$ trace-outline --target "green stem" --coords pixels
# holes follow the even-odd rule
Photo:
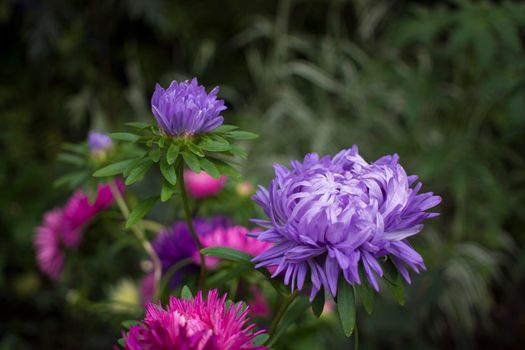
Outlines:
[[[178,168],[178,178],[184,212],[186,221],[191,234],[196,244],[199,251],[200,266],[199,289],[204,293],[206,271],[205,258],[202,252],[203,247],[198,235],[195,230],[192,220],[191,212],[189,207],[189,203],[184,181],[183,171],[184,167],[183,163],[181,162]]]
[[[150,257],[152,261],[154,268],[154,295],[157,295],[162,272],[160,259],[150,243],[146,238],[145,234],[140,225],[135,225],[130,228],[137,238],[142,244],[146,252]],[[109,183],[112,194],[124,218],[127,220],[130,214],[130,211],[123,197],[117,187],[113,181],[109,182]]]
[[[358,327],[356,322],[354,332],[354,350],[358,350],[359,342],[358,331]]]
[[[279,323],[286,313],[289,307],[298,295],[299,293],[297,290],[287,296],[283,301],[280,307],[274,317],[268,330],[268,334],[271,335],[269,341],[275,332]]]

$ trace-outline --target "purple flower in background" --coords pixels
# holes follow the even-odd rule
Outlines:
[[[90,131],[88,135],[88,144],[91,152],[94,152],[103,151],[111,147],[112,146],[112,142],[111,138],[107,135],[98,132],[92,131]]]
[[[261,186],[253,198],[264,210],[270,220],[253,220],[266,230],[252,234],[260,240],[275,243],[273,247],[254,258],[258,266],[277,266],[274,276],[284,272],[285,285],[291,284],[292,289],[302,290],[307,274],[312,283],[311,300],[323,286],[335,297],[340,274],[349,284],[362,283],[357,268],[361,265],[370,284],[378,291],[379,287],[376,276],[383,277],[383,271],[378,261],[388,255],[406,281],[410,284],[409,268],[416,272],[426,268],[421,257],[406,240],[421,231],[425,219],[434,217],[439,214],[424,212],[440,203],[441,198],[430,193],[419,194],[421,183],[414,185],[417,176],[408,176],[398,161],[398,155],[385,156],[370,164],[359,155],[356,145],[350,149],[341,151],[333,157],[325,156],[321,158],[315,153],[306,155],[303,162],[291,161],[292,170],[280,165],[274,165],[276,177],[267,189]]]
[[[219,126],[223,123],[223,117],[219,114],[226,109],[223,100],[217,99],[218,87],[216,87],[208,94],[203,86],[199,85],[197,79],[195,78],[190,81],[186,81],[179,83],[174,80],[166,90],[157,84],[151,100],[152,111],[160,128],[169,136],[193,135],[210,132]]]
[[[162,272],[165,273],[174,265],[184,259],[192,258],[197,249],[195,242],[192,237],[187,225],[183,220],[175,223],[172,227],[160,233],[153,242],[153,247],[161,261],[162,267]],[[208,219],[199,218],[193,219],[193,224],[196,231],[199,236],[203,237],[209,234],[218,228],[225,228],[231,225],[230,219],[222,217],[216,217]],[[188,269],[183,269],[176,272],[173,276],[171,282],[171,287],[175,287],[180,280],[182,273]]]
[[[159,305],[153,304],[146,305],[146,317],[140,324],[131,327],[128,334],[124,334],[125,349],[130,350],[155,349],[200,350],[240,350],[244,349],[265,350],[267,347],[256,347],[253,342],[254,338],[264,331],[254,332],[255,324],[248,325],[249,320],[248,315],[249,307],[243,310],[243,303],[232,304],[226,308],[226,294],[220,299],[217,290],[211,290],[205,301],[200,290],[194,299],[189,300],[176,298],[172,296],[166,309]]]

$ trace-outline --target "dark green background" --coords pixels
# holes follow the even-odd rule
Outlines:
[[[119,324],[109,316],[69,305],[67,286],[56,286],[37,272],[31,238],[45,210],[62,204],[69,193],[50,185],[65,169],[54,161],[62,143],[83,141],[89,129],[112,131],[122,129],[123,122],[135,120],[152,121],[148,103],[155,83],[196,76],[208,87],[219,85],[229,107],[225,119],[262,136],[250,146],[244,175],[266,185],[272,173],[271,164],[295,159],[310,151],[332,153],[356,143],[368,161],[387,153],[399,153],[408,173],[418,173],[426,189],[442,195],[441,216],[431,222],[415,241],[429,268],[410,288],[404,309],[387,298],[380,300],[372,317],[359,312],[362,349],[520,349],[525,347],[525,234],[525,54],[525,4],[517,1],[290,1],[163,1],[159,0],[27,1],[1,0],[0,7],[2,50],[0,65],[0,349],[84,349],[109,348],[119,336]],[[349,346],[329,331],[310,332],[311,337],[290,335],[290,349],[345,348]],[[96,265],[83,265],[82,271],[94,274],[91,283],[98,281]],[[113,268],[104,278],[120,275],[122,266]]]

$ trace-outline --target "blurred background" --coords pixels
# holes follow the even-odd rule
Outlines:
[[[363,349],[525,349],[525,37],[525,3],[516,1],[481,1],[291,0],[273,1],[53,0],[0,0],[0,24],[3,47],[0,68],[0,349],[108,349],[118,337],[120,326],[107,315],[77,306],[74,293],[65,285],[54,284],[37,271],[31,237],[44,212],[66,200],[67,190],[53,188],[52,183],[64,170],[55,160],[62,143],[83,141],[90,129],[106,132],[122,129],[126,121],[152,121],[148,103],[155,83],[197,77],[206,87],[221,86],[220,96],[227,101],[226,121],[262,135],[250,145],[244,176],[265,186],[272,176],[272,162],[285,163],[308,152],[333,153],[357,143],[363,156],[371,161],[386,153],[398,153],[408,173],[418,174],[426,190],[442,195],[441,216],[433,220],[415,241],[429,268],[407,291],[406,306],[400,307],[387,297],[378,301],[372,317],[360,312],[360,342]],[[307,339],[299,338],[290,349],[344,348],[326,331]],[[91,274],[97,265],[77,265],[79,273]],[[93,275],[89,283],[96,285],[99,276]]]

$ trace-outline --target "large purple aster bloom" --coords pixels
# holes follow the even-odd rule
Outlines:
[[[208,94],[203,86],[199,85],[197,79],[195,78],[190,81],[185,81],[180,83],[173,81],[167,89],[162,88],[159,84],[157,84],[151,100],[152,111],[157,121],[159,126],[166,134],[171,136],[192,135],[210,132],[222,124],[224,119],[220,114],[226,108],[223,100],[217,99],[218,87],[216,87]]]
[[[197,252],[197,247],[187,225],[184,221],[179,221],[172,225],[172,227],[160,233],[153,242],[153,247],[157,254],[162,264],[162,272],[165,273],[174,265],[184,259],[192,258],[195,252]],[[225,228],[231,226],[230,220],[224,217],[217,217],[208,219],[198,218],[193,220],[193,224],[196,231],[199,236],[204,237],[218,228]],[[180,281],[181,275],[186,269],[182,269],[175,273],[171,281],[172,288]]]
[[[341,151],[333,157],[325,156],[321,158],[315,153],[306,155],[303,162],[293,161],[290,169],[280,165],[274,165],[276,176],[267,189],[261,186],[253,198],[264,210],[270,220],[253,220],[266,230],[255,234],[259,240],[274,243],[273,247],[254,258],[258,266],[277,266],[274,276],[284,272],[285,283],[301,290],[308,274],[312,283],[311,300],[323,286],[336,297],[338,281],[341,273],[349,284],[361,283],[358,267],[362,266],[369,283],[378,291],[379,286],[375,276],[383,276],[383,271],[378,261],[388,255],[406,281],[410,284],[409,268],[416,272],[426,268],[421,257],[406,240],[421,231],[423,221],[439,214],[424,212],[440,203],[441,198],[430,193],[419,194],[421,183],[414,185],[417,176],[409,176],[398,162],[399,158],[397,154],[385,156],[370,164],[359,155],[356,145],[350,149]]]

